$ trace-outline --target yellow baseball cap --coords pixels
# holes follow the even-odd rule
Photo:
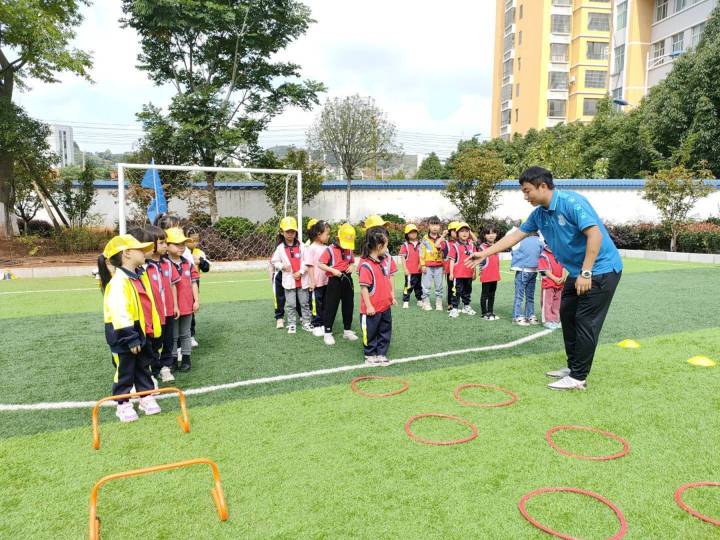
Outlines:
[[[290,230],[297,231],[298,227],[296,217],[288,216],[283,218],[280,222],[280,229],[284,232]]]
[[[356,232],[354,227],[351,224],[345,223],[339,227],[338,235],[340,243],[340,247],[343,249],[347,249],[354,250],[355,246]]]
[[[149,253],[153,248],[153,242],[147,242],[143,243],[138,241],[136,238],[129,234],[114,236],[106,245],[103,251],[103,255],[107,259],[123,251],[130,249],[139,249]]]
[[[404,228],[404,234],[407,234],[413,231],[418,232],[418,229],[416,225],[411,223],[409,224],[407,224]]]
[[[183,244],[189,240],[184,234],[182,229],[179,227],[175,227],[166,229],[167,243],[176,244]]]
[[[451,221],[448,225],[447,229],[449,230],[447,231],[453,230],[457,230],[458,228],[459,222],[455,221]]]
[[[458,222],[457,225],[457,229],[455,230],[459,231],[464,228],[471,230],[471,227],[465,222]]]
[[[390,224],[379,215],[371,215],[366,218],[364,225],[365,229],[368,229],[372,227],[380,226],[384,227]]]
[[[307,227],[308,230],[312,228],[319,220],[314,218],[312,218],[308,220]]]

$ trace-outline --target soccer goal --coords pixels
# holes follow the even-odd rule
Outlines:
[[[166,211],[180,218],[183,226],[199,234],[202,248],[211,260],[250,260],[270,257],[274,249],[279,220],[285,216],[295,216],[298,222],[298,240],[303,241],[302,170],[191,166],[119,163],[117,167],[118,174],[117,215],[119,232],[124,234],[129,226],[146,225],[154,214]],[[215,173],[213,193],[208,188],[206,178],[208,172]],[[161,207],[158,200],[167,201],[167,209]]]

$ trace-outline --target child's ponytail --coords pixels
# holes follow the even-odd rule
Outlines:
[[[98,275],[100,279],[100,288],[103,293],[112,278],[112,274],[108,267],[108,263],[118,269],[122,264],[122,252],[114,255],[108,259],[102,254],[98,258],[97,264],[98,266]]]

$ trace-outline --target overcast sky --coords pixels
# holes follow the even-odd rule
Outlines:
[[[471,0],[430,1],[372,0],[353,1],[325,0],[305,0],[317,21],[303,37],[289,47],[283,56],[301,65],[303,77],[325,82],[329,92],[321,97],[357,94],[373,96],[399,128],[406,151],[421,150],[435,143],[445,148],[452,139],[432,136],[469,137],[477,133],[489,133],[495,2]],[[17,101],[26,107],[31,115],[46,121],[89,124],[75,129],[77,142],[86,150],[128,149],[137,132],[132,130],[136,112],[149,101],[161,106],[167,104],[173,89],[155,87],[135,65],[139,49],[135,32],[119,27],[120,2],[113,0],[95,0],[94,5],[86,9],[85,22],[79,30],[76,46],[94,52],[93,84],[76,77],[62,76],[62,84],[48,85],[34,82],[31,91],[18,95]],[[302,144],[304,130],[312,121],[314,114],[290,109],[274,121],[270,131],[260,140],[267,145],[285,143]]]

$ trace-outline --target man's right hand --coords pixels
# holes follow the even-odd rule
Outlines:
[[[484,251],[474,253],[474,254],[469,258],[464,263],[467,268],[472,268],[480,264],[483,260],[487,258],[488,254]]]

